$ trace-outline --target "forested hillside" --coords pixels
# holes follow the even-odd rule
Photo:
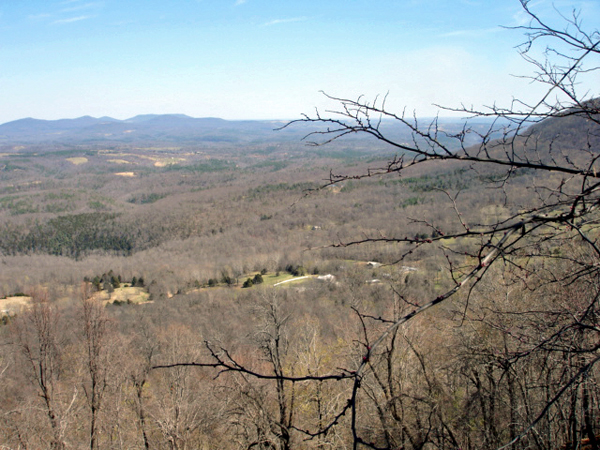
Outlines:
[[[597,100],[575,95],[581,59],[598,53],[598,31],[587,34],[571,21],[562,34],[540,21],[522,2],[532,22],[526,44],[566,37],[579,58],[566,57],[568,64],[540,65],[536,80],[569,95],[567,100],[552,102],[548,93],[536,107],[459,109],[470,121],[418,120],[389,112],[381,102],[330,97],[340,112],[334,116],[308,115],[278,131],[266,131],[265,124],[237,123],[209,119],[185,139],[182,130],[200,123],[186,116],[141,116],[124,123],[108,118],[50,122],[28,120],[4,125],[0,161],[0,340],[0,444],[3,448],[102,449],[473,449],[596,449],[600,446],[599,333],[598,222],[600,113]],[[146,126],[142,139],[126,131],[141,124]],[[57,125],[65,138],[47,139]]]

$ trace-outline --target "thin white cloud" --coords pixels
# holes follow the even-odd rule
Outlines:
[[[52,15],[48,13],[39,13],[41,14],[36,14],[27,16],[28,19],[31,20],[41,20],[50,18]]]
[[[455,37],[477,37],[485,35],[499,32],[503,30],[501,27],[491,27],[493,28],[477,29],[469,29],[457,30],[445,33],[438,35],[442,38]]]
[[[236,6],[242,5],[243,4],[247,2],[247,0],[236,0],[235,5]]]
[[[514,24],[512,26],[520,27],[522,26],[526,26],[530,23],[531,19],[531,17],[522,9],[518,10],[513,16],[513,20]]]
[[[295,17],[297,18],[279,19],[272,20],[263,24],[265,26],[269,26],[281,24],[286,23],[298,22],[307,20],[307,17]]]
[[[80,16],[62,19],[56,20],[52,23],[56,25],[67,24],[89,19],[95,16],[87,15],[83,15],[85,16]]]
[[[81,21],[96,17],[96,14],[89,10],[94,10],[98,11],[104,7],[105,3],[104,1],[82,2],[79,0],[66,0],[57,4],[64,6],[60,9],[49,13],[30,14],[27,18],[34,21],[43,21],[52,25],[62,25]],[[83,13],[84,9],[88,11],[88,14]],[[77,14],[78,10],[82,12],[78,16]]]

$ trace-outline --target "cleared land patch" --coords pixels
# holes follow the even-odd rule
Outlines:
[[[273,284],[273,286],[278,286],[287,283],[293,282],[300,281],[311,278],[316,278],[316,277],[311,275],[308,275],[304,276],[296,277],[284,280],[277,283]]]
[[[71,158],[66,158],[67,160],[68,161],[75,165],[79,165],[84,164],[88,162],[88,159],[85,157],[69,157]]]
[[[105,303],[126,303],[141,304],[149,302],[149,294],[143,287],[123,287],[121,288],[117,288],[112,292],[102,291],[95,293],[93,297],[98,300],[102,301]]]
[[[137,157],[148,160],[152,161],[155,167],[164,167],[180,163],[186,161],[186,158],[178,157],[161,157],[145,155],[136,155]]]
[[[9,315],[14,314],[22,310],[30,304],[32,298],[28,296],[13,296],[0,299],[0,315]]]
[[[171,165],[177,164],[181,162],[184,162],[186,160],[183,158],[167,158],[165,159],[155,159],[154,166],[157,167],[165,167]]]

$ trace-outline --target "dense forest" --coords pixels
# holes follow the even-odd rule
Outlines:
[[[387,111],[382,103],[330,97],[340,106],[337,117],[309,116],[269,132],[264,123],[227,124],[213,119],[185,140],[175,129],[181,119],[191,128],[192,118],[150,116],[142,137],[89,135],[64,122],[67,138],[41,138],[34,126],[46,133],[52,124],[27,121],[5,127],[0,140],[0,307],[0,447],[9,449],[359,449],[598,449],[600,445],[599,334],[599,179],[600,101],[576,95],[577,75],[587,72],[580,62],[598,53],[598,30],[586,34],[574,18],[560,32],[546,25],[522,2],[531,19],[524,54],[540,42],[567,44],[577,57],[555,51],[555,65],[538,64],[535,80],[548,85],[549,93],[535,107],[457,110],[472,119],[418,121]],[[130,131],[115,121],[103,125],[88,117],[81,125]]]

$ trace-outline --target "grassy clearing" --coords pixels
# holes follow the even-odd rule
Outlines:
[[[111,294],[105,291],[101,291],[94,294],[94,298],[105,303],[120,303],[141,304],[149,301],[149,293],[144,288],[138,287],[123,287],[115,289]]]
[[[304,282],[315,277],[314,275],[305,275],[307,276],[293,277],[293,276],[286,280],[281,281],[276,284],[276,286],[286,285],[297,284]]]
[[[22,310],[28,306],[32,299],[31,297],[27,296],[14,296],[12,297],[7,297],[3,299],[0,299],[0,315],[9,314],[13,314],[17,313]]]
[[[286,272],[282,272],[277,275],[276,273],[263,275],[263,282],[265,285],[272,286],[275,284],[294,278],[294,276]]]
[[[88,162],[88,159],[84,157],[69,157],[71,158],[66,158],[67,160],[68,161],[75,165],[79,165],[84,164]]]
[[[178,164],[181,162],[187,161],[183,158],[169,158],[167,159],[163,159],[157,160],[154,162],[154,166],[157,167],[166,167],[171,165]]]
[[[146,155],[135,155],[139,158],[148,160],[153,162],[154,167],[165,167],[181,163],[186,161],[186,158],[178,157],[161,157]]]

